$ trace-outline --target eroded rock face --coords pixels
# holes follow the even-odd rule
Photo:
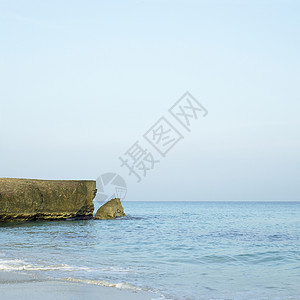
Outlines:
[[[114,218],[125,216],[124,210],[120,200],[119,198],[116,198],[109,201],[99,208],[94,218],[95,219],[116,219]]]
[[[93,200],[96,194],[96,182],[84,180],[80,181],[74,180],[40,180],[22,179],[0,178],[0,222],[12,220],[30,220],[34,219],[49,220],[64,219],[77,217],[92,218],[94,207]]]

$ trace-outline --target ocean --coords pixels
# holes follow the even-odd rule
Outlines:
[[[0,271],[20,272],[42,278],[55,278],[101,285],[109,285],[126,288],[148,290],[156,292],[159,299],[201,299],[205,300],[218,299],[279,299],[300,299],[300,202],[128,202],[124,201],[123,206],[127,216],[116,220],[43,221],[4,224],[0,226]]]

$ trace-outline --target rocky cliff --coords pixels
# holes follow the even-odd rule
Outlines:
[[[93,200],[96,194],[96,182],[83,180],[78,181],[74,180],[38,180],[22,179],[0,178],[0,222],[11,220],[31,220],[35,219],[50,220],[63,219],[81,217],[92,218],[94,209]]]

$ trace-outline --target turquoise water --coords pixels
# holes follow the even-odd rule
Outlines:
[[[28,273],[43,277],[72,278],[100,284],[104,281],[115,283],[125,283],[134,286],[156,291],[167,298],[174,299],[300,299],[300,203],[282,202],[257,203],[215,202],[126,202],[122,203],[128,216],[117,220],[42,222],[31,222],[7,225],[0,227],[0,270]]]

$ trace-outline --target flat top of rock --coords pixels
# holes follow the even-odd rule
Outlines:
[[[32,182],[30,181],[37,182],[93,182],[96,180],[62,180],[56,179],[58,180],[52,180],[36,179],[18,178],[10,178],[2,177],[4,178],[0,178],[0,181],[12,182],[17,181],[27,181]]]
[[[82,183],[95,183],[95,180],[43,180],[35,179],[13,178],[0,178],[0,193],[3,193],[18,189],[21,189],[27,186],[29,186],[28,187],[33,185],[38,186],[41,188],[47,188],[56,186],[56,187],[60,186],[66,188],[73,188],[79,184]]]

